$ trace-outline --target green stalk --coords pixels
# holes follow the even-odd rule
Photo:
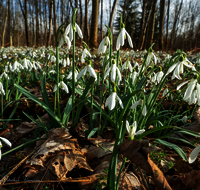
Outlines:
[[[60,110],[59,95],[59,86],[58,88],[59,80],[59,76],[60,78],[59,73],[59,46],[58,48],[59,44],[59,33],[62,26],[66,24],[64,23],[60,25],[57,31],[56,36],[56,76],[57,74],[56,81],[57,89],[56,93],[57,95],[57,108],[58,118],[61,118],[60,114]],[[56,99],[55,100],[56,102]]]
[[[93,97],[94,87],[94,83],[91,88],[91,101],[90,114],[90,120],[89,131],[90,133],[93,129],[93,119],[92,121],[93,115]]]
[[[3,119],[3,93],[1,93],[1,115],[2,115],[1,119]],[[2,122],[2,125],[4,129],[4,122]]]
[[[72,128],[75,129],[75,30],[76,32],[75,25],[75,21],[77,8],[75,8],[73,14],[72,18],[73,34],[73,52],[72,67],[72,109],[73,107],[72,116]]]
[[[8,78],[6,78],[6,102],[8,98]]]
[[[21,72],[18,72],[17,85],[19,84],[20,76]],[[18,98],[18,88],[16,91],[15,102]]]

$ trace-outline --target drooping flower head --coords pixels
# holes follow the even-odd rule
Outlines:
[[[129,135],[129,139],[132,140],[133,140],[135,135],[137,135],[141,134],[145,132],[145,129],[140,130],[136,132],[137,128],[137,123],[135,120],[132,125],[129,125],[129,123],[126,119],[126,127]]]
[[[98,54],[102,52],[103,53],[105,53],[108,45],[108,48],[110,44],[109,35],[109,31],[108,33],[107,31],[106,36],[102,41],[99,46],[98,50]]]
[[[123,24],[122,23],[122,27],[119,35],[117,39],[116,48],[116,50],[119,50],[120,46],[124,46],[124,41],[127,35],[128,41],[128,42],[131,48],[133,48],[132,40],[130,36],[125,29],[125,25]]]

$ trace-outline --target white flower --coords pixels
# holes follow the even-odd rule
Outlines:
[[[164,74],[162,71],[159,71],[156,75],[157,82],[159,83],[161,80]]]
[[[3,88],[3,85],[0,81],[0,94],[6,95],[5,94],[5,92]]]
[[[187,121],[187,116],[183,116],[183,118],[181,120],[186,123]]]
[[[91,65],[88,65],[81,71],[80,72],[77,76],[77,81],[83,74],[84,76],[87,72],[87,70],[90,74],[90,76],[94,77],[96,82],[97,78],[97,76],[94,70]]]
[[[78,72],[75,68],[75,82],[77,82],[77,78]],[[68,74],[67,79],[72,79],[72,71],[70,71],[69,76]]]
[[[132,78],[132,84],[134,84],[136,77],[137,79],[138,73],[135,71],[134,71],[131,76]]]
[[[65,33],[61,35],[61,39],[59,44],[58,46],[59,48],[64,44],[62,43],[67,43],[68,47],[69,50],[71,47],[71,42],[69,38],[66,33]]]
[[[73,39],[73,28],[71,22],[67,27],[65,31],[66,36],[68,34],[69,34],[69,38],[71,42]],[[82,32],[79,26],[75,23],[75,28],[78,33],[78,34],[80,38],[83,38]]]
[[[184,65],[187,67],[192,68],[192,70],[196,70],[194,66],[194,64],[193,66],[191,62],[188,62],[190,61],[186,58],[182,61],[180,61],[173,65],[169,68],[166,74],[167,75],[173,71],[172,80],[175,78],[179,79],[180,80],[182,79],[179,74],[184,72],[183,64]]]
[[[56,61],[56,57],[53,55],[51,58],[51,62],[55,63]]]
[[[137,123],[135,120],[132,125],[129,125],[129,123],[126,119],[126,128],[129,134],[129,138],[132,140],[133,140],[135,135],[138,135],[143,133],[146,131],[143,129],[136,132],[137,128]]]
[[[146,62],[146,66],[148,66],[149,65],[152,58],[154,58],[155,64],[156,66],[157,62],[157,59],[154,53],[153,54],[153,50],[151,50],[148,55],[147,58]],[[151,51],[152,51],[152,52],[151,53]]]
[[[56,72],[56,71],[52,69],[49,73],[51,73],[55,74]]]
[[[118,100],[120,105],[123,110],[123,107],[124,109],[123,104],[121,100],[116,93],[117,92],[112,92],[109,97],[108,97],[106,101],[105,106],[106,108],[108,106],[110,110],[113,110],[114,109],[116,104],[116,100]]]
[[[198,156],[198,155],[200,151],[200,145],[199,145],[195,148],[194,148],[189,157],[189,162],[190,164],[194,162]]]
[[[168,88],[164,88],[166,89],[164,90],[162,95],[163,97],[169,92]],[[168,97],[170,94],[167,95],[167,96]]]
[[[122,71],[125,70],[127,70],[129,67],[129,69],[132,73],[133,68],[132,70],[132,64],[131,66],[130,61],[126,61],[122,66]]]
[[[117,39],[116,48],[116,50],[119,50],[120,46],[123,46],[124,44],[124,40],[126,35],[128,38],[128,42],[131,48],[133,48],[133,46],[132,41],[130,36],[125,29],[126,28],[122,28],[120,33]]]
[[[85,59],[84,58],[88,57],[86,56],[92,57],[90,53],[86,48],[85,50],[84,48],[83,53],[81,57],[81,62],[84,63],[85,63]]]
[[[7,138],[0,137],[0,141],[1,139],[0,144],[0,161],[1,159],[1,149],[2,145],[1,141],[2,141],[6,144],[11,147],[12,145],[9,140],[5,139]]]
[[[58,82],[58,87],[61,88],[61,89],[66,91],[66,93],[69,93],[69,91],[67,86],[62,80],[59,84]],[[53,92],[54,90],[54,92],[57,91],[57,84],[54,88]]]
[[[102,41],[99,46],[98,50],[98,54],[102,52],[103,53],[105,53],[107,48],[107,45],[108,47],[110,45],[110,41],[107,35]]]
[[[1,74],[0,78],[2,79],[3,77],[7,79],[9,79],[9,78],[6,72],[5,71]]]
[[[145,117],[147,113],[146,105],[144,105],[144,100],[141,99],[137,101],[131,106],[131,109],[135,109],[138,105],[140,105],[142,109],[142,113]]]
[[[118,76],[118,84],[119,86],[120,82],[122,79],[120,71],[117,67],[116,63],[113,63],[115,64],[111,64],[113,65],[107,70],[105,74],[104,79],[106,79],[110,72],[111,70],[111,81],[114,82],[115,82],[116,76],[116,72]]]

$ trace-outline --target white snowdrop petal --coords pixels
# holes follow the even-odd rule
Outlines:
[[[143,129],[138,131],[134,134],[137,135],[141,134],[145,132],[145,129]]]
[[[177,86],[177,90],[178,90],[184,85],[190,81],[186,81],[182,83]]]
[[[12,145],[10,141],[5,138],[1,137],[0,138],[6,145],[7,145],[11,147]]]
[[[195,148],[194,148],[189,157],[189,162],[190,164],[194,162],[198,156],[198,155],[200,151],[200,145],[198,146]]]
[[[80,38],[83,38],[83,35],[81,30],[79,26],[75,23],[75,26],[77,31]]]

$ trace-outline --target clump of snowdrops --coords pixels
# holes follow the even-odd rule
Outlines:
[[[82,110],[84,106],[90,107],[90,121],[89,128],[87,132],[88,138],[96,134],[101,135],[106,127],[113,127],[115,134],[115,143],[108,170],[107,181],[107,189],[118,189],[119,178],[126,161],[125,157],[119,173],[117,173],[118,146],[127,138],[131,140],[135,138],[139,140],[151,133],[154,133],[155,143],[159,143],[174,149],[186,161],[188,156],[177,146],[162,139],[175,138],[170,136],[177,132],[185,133],[199,137],[195,132],[188,131],[183,128],[187,123],[186,115],[191,120],[193,112],[189,109],[180,114],[181,106],[173,105],[177,102],[186,102],[190,105],[200,105],[200,83],[199,72],[196,71],[195,64],[191,63],[186,54],[181,51],[177,51],[174,55],[170,55],[160,52],[156,54],[153,50],[153,45],[146,51],[133,51],[133,44],[130,36],[125,29],[125,25],[121,18],[119,34],[117,40],[116,47],[113,47],[112,33],[109,27],[106,26],[107,32],[105,37],[100,44],[98,50],[98,55],[93,55],[85,42],[84,47],[80,50],[75,47],[75,37],[76,33],[83,39],[82,31],[75,22],[75,8],[71,22],[66,26],[64,22],[58,29],[56,37],[56,51],[51,47],[47,48],[43,47],[38,50],[31,48],[24,50],[17,48],[14,58],[6,49],[1,49],[2,59],[5,65],[2,72],[0,85],[1,101],[1,118],[3,119],[4,106],[3,99],[11,102],[14,93],[16,98],[12,101],[18,101],[22,94],[39,104],[49,115],[51,121],[52,127],[64,127],[69,131],[68,124],[71,114],[72,122],[72,131],[76,126]],[[22,87],[33,81],[41,81],[42,101]],[[93,58],[97,56],[101,56],[101,64],[102,66],[100,74],[95,73]],[[53,107],[50,103],[46,88],[46,85],[51,83],[55,99]],[[60,104],[60,97],[68,94],[69,98],[65,108],[61,111]],[[28,117],[43,129],[48,136],[48,129],[26,113],[27,118]],[[166,111],[162,103],[168,99],[172,101],[171,107]],[[122,49],[125,43],[127,39],[130,47],[130,51],[124,52]],[[192,158],[189,159],[191,163],[197,156],[199,148],[196,148]],[[80,71],[77,65],[78,61],[87,64]],[[94,128],[94,122],[97,116],[100,118],[99,126]],[[100,102],[94,101],[94,96],[100,97]],[[194,146],[194,145],[183,139],[177,139],[187,143]],[[178,121],[181,127],[173,127]],[[159,57],[160,55],[165,56],[164,61]],[[9,90],[14,83],[14,90]],[[149,126],[153,126],[153,129],[148,130]],[[175,85],[169,86],[170,81]],[[11,119],[15,112],[14,110],[12,116],[7,119]],[[78,57],[75,57],[76,50]],[[62,46],[66,43],[67,47]],[[106,106],[103,110],[102,105]],[[6,127],[7,122],[3,127]]]

